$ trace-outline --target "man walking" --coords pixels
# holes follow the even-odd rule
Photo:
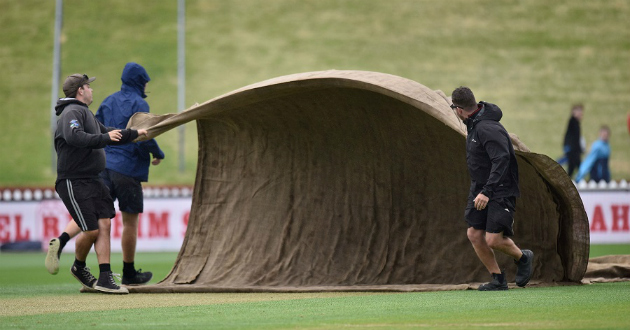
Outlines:
[[[515,211],[516,199],[520,194],[518,184],[518,165],[510,138],[504,127],[499,122],[503,114],[497,105],[481,101],[477,103],[472,91],[466,87],[459,87],[453,91],[451,107],[467,126],[468,135],[466,144],[467,152],[467,164],[471,179],[471,186],[465,216],[468,226],[467,235],[477,255],[492,276],[492,281],[481,285],[477,290],[484,291],[508,290],[506,275],[499,267],[493,251],[498,251],[512,257],[517,265],[516,284],[522,288],[529,282],[532,272],[533,252],[529,250],[520,250],[510,238],[513,234],[513,215]]]
[[[135,285],[144,284],[150,281],[153,273],[135,269],[135,257],[138,229],[139,213],[143,213],[143,195],[141,183],[148,181],[149,164],[158,165],[165,156],[154,139],[141,142],[119,145],[109,145],[105,147],[106,159],[106,168],[100,175],[107,187],[113,200],[118,199],[120,209],[122,216],[123,228],[121,242],[123,254],[123,268],[122,285]],[[100,106],[95,117],[104,125],[122,129],[126,127],[131,116],[137,112],[149,112],[149,104],[144,100],[146,84],[151,80],[144,67],[136,63],[130,62],[125,65],[121,78],[122,82],[121,90],[107,97]],[[57,274],[60,253],[66,243],[80,232],[74,223],[69,223],[62,234],[58,238],[54,238],[50,241],[46,265],[51,274]]]
[[[114,280],[110,262],[110,240],[111,218],[115,216],[114,206],[108,190],[98,175],[105,169],[105,153],[103,149],[106,145],[127,143],[142,135],[147,135],[147,130],[139,130],[107,128],[98,121],[88,107],[94,101],[90,84],[96,79],[80,74],[74,74],[67,77],[63,85],[63,90],[66,97],[58,101],[55,108],[58,119],[54,140],[57,157],[57,179],[55,185],[56,190],[73,219],[84,233],[77,238],[74,264],[71,268],[72,275],[80,281],[84,287],[110,293],[129,293],[126,288],[118,286]],[[86,258],[93,245],[96,252],[100,271],[98,281],[91,273],[86,264]]]
[[[123,268],[122,284],[129,285],[135,285],[147,283],[152,277],[152,273],[136,270],[134,264],[138,229],[139,213],[143,213],[143,194],[141,182],[148,182],[149,164],[158,165],[165,156],[154,139],[131,144],[119,145],[110,145],[105,148],[106,156],[106,169],[100,174],[109,189],[111,195],[114,200],[118,199],[120,210],[122,214],[123,229],[122,234]],[[124,129],[132,115],[138,112],[149,112],[149,105],[144,99],[146,98],[145,89],[150,78],[145,68],[136,63],[130,62],[125,65],[121,77],[122,83],[121,90],[107,97],[100,106],[96,114],[96,118],[105,125]]]

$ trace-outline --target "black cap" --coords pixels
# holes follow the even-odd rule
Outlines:
[[[78,89],[84,85],[93,82],[96,78],[94,77],[90,78],[85,74],[72,74],[66,78],[63,84],[63,91],[66,97],[75,97]]]

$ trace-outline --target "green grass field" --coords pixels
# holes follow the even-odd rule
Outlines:
[[[332,329],[365,328],[388,329],[425,328],[452,329],[626,329],[630,327],[630,282],[518,289],[500,293],[494,292],[461,291],[410,293],[279,293],[161,294],[131,294],[123,296],[79,293],[80,284],[69,274],[73,254],[62,255],[60,273],[55,276],[49,275],[43,265],[44,253],[1,253],[0,258],[0,329],[71,328],[117,329],[122,328],[145,329],[165,328],[180,329]],[[153,284],[168,273],[176,257],[176,253],[139,253],[137,257],[139,267],[152,270],[155,274]],[[596,245],[591,248],[591,256],[630,253],[630,245]],[[120,269],[121,254],[113,254],[112,259],[113,270]],[[87,264],[96,267],[96,262],[92,254]]]
[[[297,1],[293,0],[259,1],[255,0],[225,1],[187,0],[186,43],[186,107],[200,103],[246,85],[287,74],[333,69],[377,71],[402,76],[448,93],[460,85],[469,85],[480,99],[498,104],[504,111],[503,124],[535,152],[558,158],[571,104],[580,102],[585,104],[585,116],[582,128],[588,145],[593,142],[600,124],[611,125],[612,178],[630,180],[630,138],[625,122],[630,102],[630,0],[495,1],[491,0],[390,0],[386,1],[338,0]],[[127,61],[142,63],[151,75],[148,101],[154,114],[177,112],[177,54],[176,1],[126,0],[91,1],[65,0],[62,45],[62,81],[68,74],[79,72],[95,76],[93,112],[105,97],[119,89],[121,69]],[[0,62],[0,91],[2,118],[0,122],[0,153],[6,157],[0,164],[0,186],[21,185],[52,185],[50,114],[54,12],[55,0],[5,0],[0,2]],[[152,169],[151,184],[193,183],[197,153],[196,129],[194,123],[186,126],[185,172],[179,173],[177,157],[178,133],[173,130],[157,138],[167,157],[161,165]]]

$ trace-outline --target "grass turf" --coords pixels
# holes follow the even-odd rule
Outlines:
[[[466,291],[415,293],[347,294],[332,293],[311,297],[307,294],[287,294],[277,300],[268,300],[268,296],[263,294],[237,294],[241,296],[248,296],[250,301],[233,303],[229,298],[236,295],[217,294],[217,301],[191,305],[164,307],[153,307],[141,304],[136,299],[147,295],[130,295],[126,297],[95,295],[88,304],[93,306],[115,304],[118,308],[111,310],[94,310],[59,313],[47,313],[25,316],[1,316],[1,328],[53,328],[59,323],[67,327],[152,329],[157,328],[267,329],[307,328],[314,329],[340,329],[362,327],[381,329],[413,328],[474,329],[501,328],[534,329],[622,329],[630,326],[630,316],[626,313],[630,306],[630,282],[593,285],[513,290],[499,293],[495,292],[485,293]],[[191,294],[186,297],[193,302],[200,297],[216,295]],[[149,295],[151,300],[169,299],[168,295]],[[61,297],[53,303],[71,303],[71,297]]]
[[[595,257],[607,255],[630,255],[630,245],[626,244],[598,244],[596,245],[591,245],[590,250],[590,257]]]
[[[331,329],[366,327],[379,329],[392,328],[409,328],[480,329],[509,327],[523,329],[565,329],[630,328],[630,316],[626,313],[630,306],[630,282],[510,290],[502,293],[482,293],[475,291],[408,293],[308,293],[282,294],[257,293],[245,294],[132,294],[124,296],[79,293],[80,286],[68,271],[72,261],[72,254],[62,254],[60,274],[50,276],[43,267],[44,253],[1,253],[0,258],[0,293],[0,328],[55,328],[60,324],[69,327],[110,328],[160,328],[271,329],[294,328]],[[138,253],[138,266],[155,272],[153,283],[166,276],[176,257],[176,253]],[[630,245],[593,245],[591,249],[591,257],[612,254],[628,254]],[[116,253],[111,256],[114,270],[122,268],[121,254]],[[95,265],[96,261],[91,254],[88,265]]]

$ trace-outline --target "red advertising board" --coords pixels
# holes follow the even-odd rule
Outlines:
[[[62,202],[58,199],[46,199],[37,201],[0,201],[0,244],[28,241],[40,241],[45,250],[48,240],[60,234],[71,219]],[[179,251],[184,238],[190,212],[191,197],[145,198],[145,212],[140,215],[137,246],[137,251]],[[591,243],[630,243],[630,191],[626,190],[607,191],[596,190],[580,192],[590,224],[590,233]],[[122,219],[119,212],[112,221],[112,251],[117,252],[121,251],[120,241],[122,230]],[[74,251],[74,244],[68,244],[64,251]]]

